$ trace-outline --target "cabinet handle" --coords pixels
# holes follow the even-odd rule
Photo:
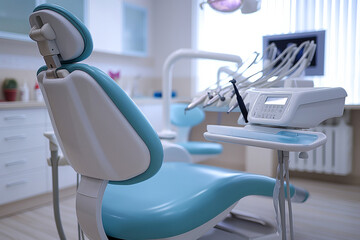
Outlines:
[[[12,116],[8,116],[4,117],[5,122],[6,121],[19,120],[21,120],[26,119],[26,115],[16,115]]]
[[[24,135],[18,135],[14,136],[6,137],[3,139],[6,141],[11,141],[22,140],[28,138]]]
[[[6,188],[16,187],[14,186],[22,185],[27,183],[27,181],[23,180],[19,180],[21,181],[11,182],[13,183],[8,183],[4,186],[6,186]]]
[[[22,160],[20,160],[11,162],[5,163],[5,167],[9,167],[17,165],[21,165],[26,163],[26,160],[24,159]]]

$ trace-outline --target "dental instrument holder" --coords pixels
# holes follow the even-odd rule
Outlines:
[[[326,143],[326,135],[322,133],[299,130],[300,129],[315,127],[323,121],[330,118],[342,116],[344,108],[345,98],[347,95],[345,90],[341,88],[313,88],[287,89],[282,89],[256,89],[247,91],[248,97],[245,104],[249,107],[248,124],[244,127],[235,127],[215,125],[208,125],[207,130],[204,134],[205,139],[211,141],[224,142],[271,149],[277,150],[278,155],[277,182],[275,186],[273,195],[276,218],[278,225],[278,231],[283,240],[287,239],[285,211],[285,188],[288,202],[288,208],[290,235],[290,240],[294,238],[291,201],[289,191],[289,152],[300,152],[300,158],[307,158],[306,152],[314,149]],[[238,123],[244,125],[244,118],[240,116]],[[280,212],[280,221],[278,217],[278,208]],[[286,178],[286,188],[284,178]]]
[[[170,115],[171,94],[172,84],[172,72],[174,65],[178,60],[183,59],[194,59],[192,58],[217,60],[222,61],[233,62],[240,66],[242,65],[242,58],[236,55],[201,51],[190,49],[180,49],[170,54],[168,57],[167,57],[163,66],[162,75],[163,109],[163,114],[162,118],[163,122],[163,127],[162,131],[158,134],[161,139],[173,139],[176,137],[176,133],[171,130]]]
[[[246,123],[248,123],[248,118],[247,120],[248,114],[248,112],[244,103],[243,99],[240,94],[237,88],[236,84],[236,80],[234,79],[230,81],[233,85],[234,89],[237,99],[238,104],[240,109],[245,122]]]

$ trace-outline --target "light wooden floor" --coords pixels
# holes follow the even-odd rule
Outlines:
[[[295,239],[302,240],[360,240],[360,187],[301,180],[292,180],[296,185],[307,189],[311,195],[307,202],[303,204],[293,204],[293,208],[295,229]],[[0,219],[0,240],[47,240],[58,239],[58,237],[53,219],[52,206],[48,205],[43,207],[12,216]],[[241,200],[236,208],[257,214],[275,223],[272,199],[260,197],[249,197]],[[63,221],[64,229],[68,239],[73,240],[77,239],[77,228],[75,212],[75,197],[70,197],[61,201],[61,212]]]

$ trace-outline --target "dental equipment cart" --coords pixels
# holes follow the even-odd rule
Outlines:
[[[282,88],[280,89],[267,89],[247,90],[248,96],[246,104],[249,108],[248,117],[248,124],[244,127],[235,127],[216,125],[208,125],[207,130],[204,134],[205,139],[211,141],[232,143],[271,149],[277,150],[278,156],[277,179],[273,194],[274,203],[278,224],[278,230],[283,240],[287,238],[285,211],[285,196],[287,197],[288,203],[289,226],[290,230],[290,238],[294,239],[291,203],[289,188],[289,151],[300,152],[299,158],[307,159],[307,152],[320,146],[326,142],[326,137],[324,133],[306,131],[301,129],[314,127],[325,120],[334,117],[338,117],[343,114],[345,98],[347,95],[344,89],[340,88]],[[243,123],[244,117],[240,116],[238,123]],[[280,212],[280,222],[278,215],[278,209]],[[284,176],[286,180],[286,185],[284,182]]]

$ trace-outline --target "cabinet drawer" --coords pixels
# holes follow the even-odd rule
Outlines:
[[[47,110],[45,109],[18,109],[16,110],[4,110],[0,111],[0,126],[3,127],[20,126],[38,124],[43,124],[46,122]]]
[[[47,182],[46,171],[45,167],[38,169],[19,175],[20,174],[15,174],[11,176],[4,176],[0,177],[0,204],[3,204],[33,196],[47,192]]]
[[[5,175],[12,174],[16,173],[20,171],[24,171],[41,167],[47,167],[46,158],[46,151],[44,148],[40,148],[36,150],[30,150],[22,152],[5,153],[0,154],[0,176]]]
[[[43,135],[45,128],[44,126],[37,126],[35,127],[13,127],[5,129],[0,129],[0,153],[16,151],[27,149],[33,149],[37,147],[46,147],[46,143],[45,138]]]

